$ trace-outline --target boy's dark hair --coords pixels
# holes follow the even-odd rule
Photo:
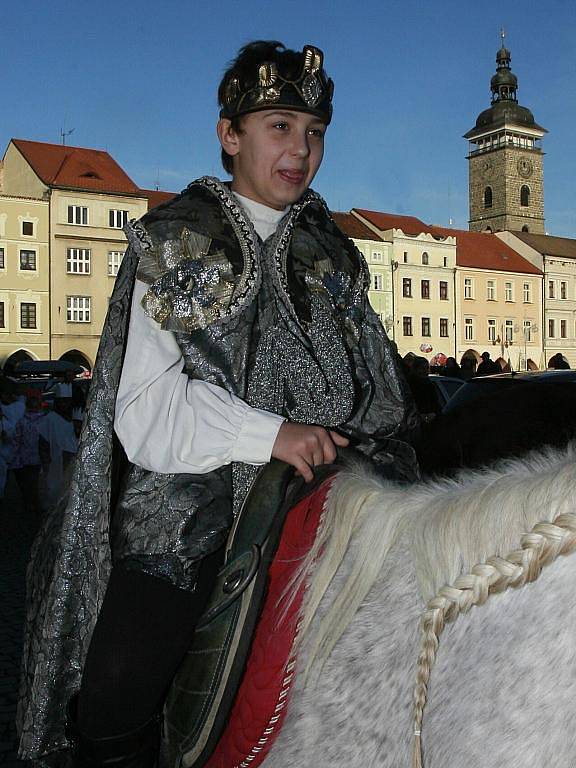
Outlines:
[[[242,133],[242,116],[247,113],[273,107],[272,101],[265,101],[270,89],[265,89],[264,99],[261,104],[255,104],[250,98],[260,84],[258,80],[261,75],[260,68],[264,65],[274,68],[278,80],[289,83],[285,94],[295,103],[283,105],[283,99],[279,98],[278,105],[310,112],[319,115],[329,124],[331,116],[331,103],[333,84],[327,77],[322,67],[323,55],[321,51],[307,45],[301,53],[287,48],[280,41],[264,41],[260,40],[249,43],[242,47],[223,75],[218,90],[218,101],[220,108],[220,116],[230,118],[232,129],[238,133]],[[302,79],[306,74],[319,93],[310,96],[311,101],[307,104],[302,100]],[[223,168],[229,173],[233,173],[233,158],[222,149],[221,156]],[[306,58],[313,53],[316,57],[309,70],[304,70]],[[298,83],[299,89],[291,88],[290,80]]]

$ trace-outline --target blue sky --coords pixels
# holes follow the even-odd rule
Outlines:
[[[215,92],[224,67],[241,45],[252,39],[280,39],[292,48],[311,42],[324,49],[326,68],[336,83],[334,120],[328,132],[325,160],[314,185],[334,210],[347,210],[354,206],[416,216],[428,222],[467,228],[467,143],[461,136],[474,125],[478,113],[490,105],[489,81],[494,71],[501,26],[506,29],[506,44],[512,52],[512,68],[519,80],[518,101],[533,111],[536,121],[550,131],[544,139],[546,228],[550,234],[576,237],[576,58],[574,51],[576,8],[575,0],[508,0],[460,1],[370,0],[359,2],[336,0],[261,2],[254,0],[138,0],[86,2],[79,0],[24,1],[6,4],[2,11],[2,109],[0,121],[0,146],[3,152],[11,137],[59,143],[61,131],[73,130],[67,143],[108,150],[139,186],[177,191],[204,172],[222,176],[214,127],[217,119]]]

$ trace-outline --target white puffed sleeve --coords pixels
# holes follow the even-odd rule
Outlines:
[[[172,332],[160,330],[156,323],[146,316],[140,302],[148,286],[137,279],[135,285],[127,345],[115,411],[115,430],[130,461],[147,469],[163,473],[205,473],[234,461],[261,464],[268,462],[279,429],[284,420],[281,416],[254,408],[222,388],[209,383],[190,379],[183,371],[184,359]]]

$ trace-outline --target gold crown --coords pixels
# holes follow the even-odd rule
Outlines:
[[[319,117],[328,124],[332,116],[332,99],[334,87],[333,82],[326,74],[323,68],[323,54],[321,50],[311,45],[305,45],[302,52],[302,68],[297,78],[291,79],[281,71],[281,66],[273,62],[262,62],[258,67],[252,82],[241,84],[240,79],[232,72],[224,86],[223,105],[219,117],[229,119],[248,113],[272,108],[297,110],[313,114]]]

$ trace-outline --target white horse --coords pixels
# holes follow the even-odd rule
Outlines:
[[[576,443],[561,451],[542,451],[485,471],[465,472],[455,479],[402,487],[352,468],[339,474],[330,491],[321,532],[308,563],[309,586],[294,679],[286,722],[264,763],[264,768],[327,767],[432,768],[569,768],[576,764],[576,557],[559,557],[576,549]]]

